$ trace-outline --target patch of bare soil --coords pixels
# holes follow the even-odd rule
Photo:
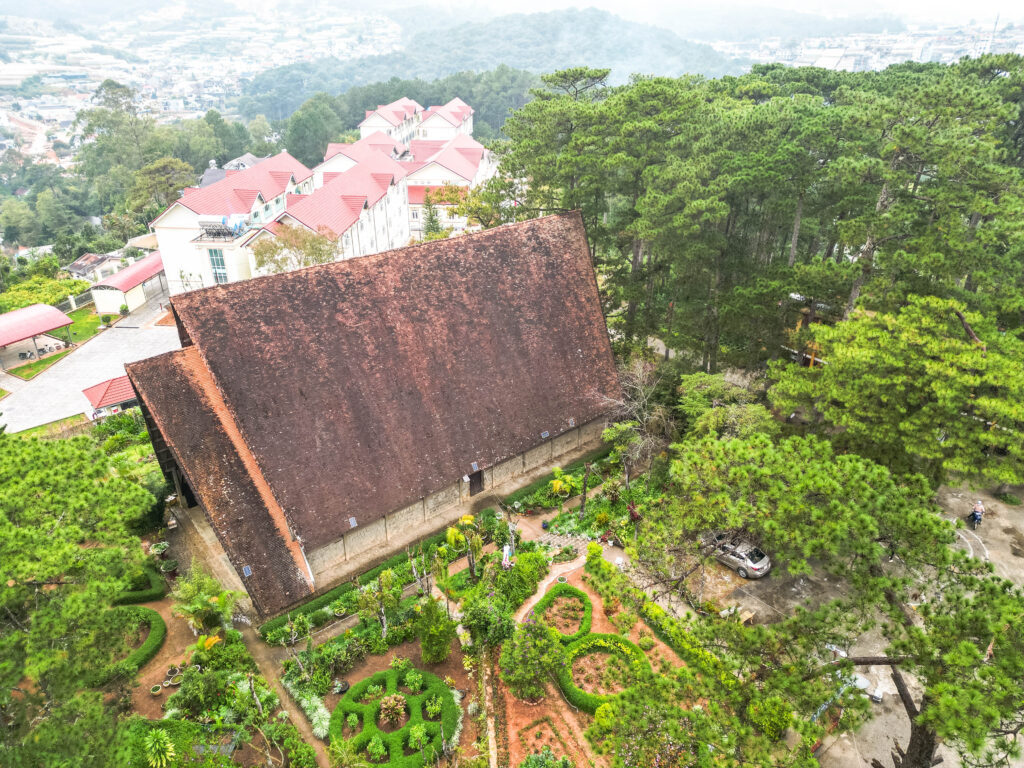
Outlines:
[[[624,659],[618,655],[597,651],[574,658],[572,668],[572,677],[577,686],[584,690],[597,695],[613,695],[624,690],[634,683],[635,679]]]
[[[514,697],[500,678],[498,684],[500,699],[494,702],[495,706],[504,705],[509,745],[509,763],[514,766],[519,764],[535,751],[540,751],[544,743],[548,743],[556,753],[565,755],[578,767],[593,765],[603,767],[608,765],[608,758],[593,753],[583,734],[592,718],[584,713],[567,717],[565,711],[568,707],[555,685],[549,685],[546,696],[538,703],[529,703]],[[539,726],[540,722],[547,722],[546,729]],[[539,729],[542,738],[535,737]]]
[[[584,606],[582,601],[575,597],[563,597],[556,598],[548,608],[544,616],[545,621],[563,635],[572,635],[579,631],[584,613]]]
[[[524,754],[540,754],[545,747],[549,748],[556,758],[567,757],[572,759],[572,752],[550,716],[545,716],[519,729],[519,740]]]

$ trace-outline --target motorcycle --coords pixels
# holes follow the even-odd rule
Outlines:
[[[979,510],[973,509],[969,515],[968,518],[969,521],[973,530],[977,530],[981,523],[983,515]]]

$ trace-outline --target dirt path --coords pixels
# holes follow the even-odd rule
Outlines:
[[[141,604],[158,612],[167,624],[167,634],[162,648],[153,659],[140,670],[138,678],[138,685],[132,692],[132,705],[134,710],[148,719],[159,719],[163,717],[163,705],[167,697],[177,689],[170,687],[163,687],[159,696],[153,696],[150,692],[150,687],[161,684],[167,679],[167,672],[170,667],[179,665],[186,655],[186,649],[195,642],[195,637],[185,621],[172,614],[172,601],[169,596],[160,600]]]
[[[279,650],[286,653],[284,649],[273,648],[262,641],[252,627],[244,626],[241,630],[246,644],[257,665],[259,673],[267,680],[279,697],[281,708],[288,712],[290,721],[295,725],[304,740],[313,747],[316,752],[318,765],[322,768],[328,768],[329,763],[325,744],[314,736],[307,718],[282,685],[279,676],[280,662],[274,652]]]

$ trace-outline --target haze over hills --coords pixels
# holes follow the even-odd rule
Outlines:
[[[624,83],[634,73],[675,76],[690,73],[712,76],[742,73],[745,63],[719,54],[709,46],[684,40],[673,32],[648,25],[629,22],[608,12],[591,9],[505,15],[483,22],[461,24],[444,32],[443,37],[432,31],[414,34],[403,51],[345,61],[330,58],[269,69],[256,77],[245,87],[239,109],[246,115],[265,114],[273,119],[286,117],[314,92],[340,93],[353,86],[386,80],[395,76],[432,79],[465,70],[485,70],[503,64],[534,72],[547,72],[578,64],[612,68],[611,83]]]

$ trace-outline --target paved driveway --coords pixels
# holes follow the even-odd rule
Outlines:
[[[7,432],[17,432],[91,410],[91,405],[82,393],[82,389],[125,374],[124,364],[180,348],[176,327],[170,326],[155,326],[155,322],[167,310],[161,310],[159,299],[154,299],[110,329],[104,331],[31,380],[24,381],[7,374],[0,374],[0,387],[12,393],[0,402],[0,424],[7,424]]]

